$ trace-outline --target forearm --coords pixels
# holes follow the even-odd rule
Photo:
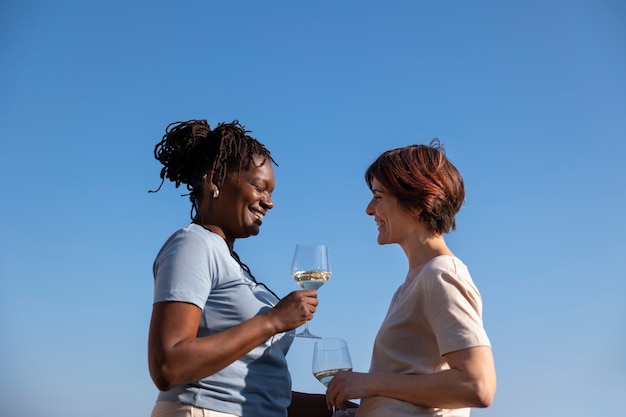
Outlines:
[[[451,369],[434,374],[422,375],[385,374],[381,373],[369,374],[366,392],[366,396],[372,396],[377,395],[405,401],[424,407],[451,408],[478,407],[484,407],[477,394],[480,390],[475,380],[466,377],[461,371]]]
[[[326,404],[325,397],[323,394],[313,394],[297,392],[292,392],[292,401],[288,409],[288,417],[317,417],[332,416],[332,410],[329,409]]]
[[[329,408],[326,402],[326,396],[323,394],[314,394],[298,392],[293,391],[292,394],[292,401],[288,409],[288,417],[316,417],[333,416],[332,407]],[[346,400],[341,408],[358,408],[358,404]]]
[[[210,336],[186,338],[170,346],[157,346],[149,352],[151,374],[155,383],[160,390],[167,390],[179,385],[200,379],[219,371],[244,355],[278,332],[266,315],[260,315],[252,318],[232,328]]]
[[[490,405],[494,397],[496,386],[495,368],[490,348],[486,346],[479,346],[446,354],[445,358],[451,368],[435,374],[412,375],[393,373],[371,373],[341,372],[336,375],[330,383],[327,392],[327,402],[330,406],[334,404],[340,407],[343,402],[349,399],[382,396],[405,401],[424,407],[445,408],[486,407]]]
[[[178,385],[203,378],[222,369],[241,357],[274,335],[297,327],[313,317],[317,303],[317,293],[313,290],[299,290],[291,293],[266,313],[251,318],[227,330],[205,337],[197,337],[203,311],[196,305],[182,302],[162,302],[154,304],[150,326],[148,350],[150,373],[155,385],[161,390],[168,390]]]

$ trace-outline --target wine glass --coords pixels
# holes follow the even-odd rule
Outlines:
[[[352,364],[346,340],[338,338],[323,338],[315,343],[312,366],[312,373],[321,383],[327,386],[338,371],[352,371]],[[333,405],[333,417],[335,414],[335,408]]]
[[[319,245],[297,244],[295,251],[291,269],[292,276],[301,288],[306,289],[318,289],[331,277],[331,269],[328,254],[328,248],[324,245]],[[308,325],[306,321],[304,330],[296,335],[297,337],[321,338],[309,332]]]

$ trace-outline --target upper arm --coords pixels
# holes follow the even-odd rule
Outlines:
[[[163,247],[156,258],[153,269],[154,277],[154,303],[173,301],[192,303],[201,308],[205,305],[213,286],[216,284],[215,279],[217,268],[216,263],[219,256],[216,252],[216,248],[212,246],[200,235],[189,231],[176,233]]]
[[[183,340],[196,337],[201,316],[202,310],[194,304],[181,302],[160,302],[153,305],[152,315],[150,325],[148,347],[148,351],[150,366],[157,365],[163,363],[167,354],[168,350]]]

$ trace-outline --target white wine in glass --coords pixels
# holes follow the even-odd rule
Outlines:
[[[304,289],[318,289],[331,277],[331,269],[328,254],[328,248],[324,245],[317,245],[297,244],[294,255],[291,271],[292,276],[298,285]],[[296,335],[297,337],[320,338],[311,333],[308,328],[308,322],[306,322],[304,330]]]
[[[312,373],[321,383],[327,386],[336,374],[340,371],[352,371],[352,364],[346,340],[338,338],[324,338],[315,343],[312,366]],[[333,406],[333,415],[335,414],[335,410]]]

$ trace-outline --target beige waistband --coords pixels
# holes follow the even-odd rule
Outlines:
[[[196,407],[194,406],[173,401],[160,401],[155,404],[152,412],[151,417],[240,417],[232,414]]]

